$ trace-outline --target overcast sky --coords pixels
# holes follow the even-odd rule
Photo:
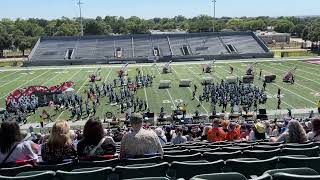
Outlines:
[[[128,17],[133,16],[138,16],[143,18],[164,17],[173,17],[179,15],[183,15],[187,17],[193,17],[201,14],[205,14],[213,16],[213,5],[212,0],[128,0],[83,0],[83,16],[86,17],[106,16],[107,15]],[[294,16],[315,15],[319,15],[320,9],[320,0],[217,0],[216,7],[216,13],[217,17],[226,16],[232,17],[251,16]],[[0,18],[9,18],[13,19],[20,18],[44,18],[48,19],[59,18],[63,16],[70,17],[70,18],[79,16],[79,11],[77,5],[77,0],[0,0]]]

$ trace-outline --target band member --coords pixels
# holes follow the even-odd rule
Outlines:
[[[280,98],[281,93],[281,89],[279,87],[278,89],[277,98]]]
[[[234,69],[231,65],[230,68],[230,74],[233,74]]]
[[[263,91],[265,91],[266,87],[266,82],[264,82],[263,85]]]
[[[262,75],[262,69],[260,69],[259,76],[259,81],[261,79]]]
[[[281,98],[279,96],[277,104],[277,108],[278,110],[282,108],[280,107],[281,105]]]

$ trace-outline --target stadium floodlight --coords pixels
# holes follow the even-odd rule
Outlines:
[[[216,0],[212,0],[214,6],[214,10],[213,23],[213,32],[215,32],[215,25],[216,11]]]
[[[78,5],[79,6],[80,20],[80,24],[81,28],[80,26],[81,32],[81,36],[85,35],[84,34],[83,26],[82,13],[81,5],[84,4],[80,1],[82,0],[78,0],[77,6]]]

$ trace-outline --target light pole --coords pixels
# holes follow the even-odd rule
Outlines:
[[[214,11],[213,24],[213,32],[215,32],[215,25],[216,11],[216,0],[212,0],[214,7]]]
[[[80,17],[80,21],[81,35],[82,37],[84,35],[83,24],[82,16],[82,12],[81,5],[84,4],[80,1],[82,0],[78,0],[78,3],[77,3],[79,7]]]

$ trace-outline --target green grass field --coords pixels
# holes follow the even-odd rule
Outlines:
[[[133,65],[129,65],[128,69],[128,75],[134,77],[136,74],[136,68],[140,68],[142,73],[156,76],[152,87],[138,90],[138,96],[147,100],[150,110],[158,114],[161,106],[164,106],[166,112],[171,113],[173,108],[181,101],[188,103],[188,113],[194,113],[197,109],[203,113],[210,113],[210,104],[205,102],[201,107],[196,107],[199,103],[197,99],[192,101],[192,93],[193,85],[191,88],[179,87],[179,79],[192,79],[192,83],[200,87],[200,79],[204,77],[212,76],[217,83],[229,76],[229,67],[231,64],[234,68],[234,76],[242,76],[245,72],[248,64],[244,62],[226,63],[216,63],[213,74],[202,74],[202,66],[203,62],[196,63],[178,63],[172,65],[172,74],[160,74],[162,65],[158,65],[159,69],[151,64]],[[259,107],[271,110],[276,109],[277,103],[276,95],[278,88],[281,88],[283,93],[282,104],[282,109],[291,108],[295,109],[316,108],[316,103],[320,98],[320,65],[314,65],[299,61],[289,61],[284,63],[274,62],[259,62],[256,67],[256,73],[261,68],[264,74],[273,73],[277,75],[276,81],[271,84],[267,84],[267,93],[269,98],[266,104]],[[35,85],[42,85],[47,86],[56,85],[71,80],[75,82],[74,89],[85,97],[84,90],[88,88],[88,76],[100,66],[95,66],[45,67],[38,67],[13,69],[9,68],[0,70],[0,107],[5,107],[5,97],[15,89]],[[101,73],[102,81],[97,83],[110,82],[117,77],[117,71],[121,65],[107,66],[101,66]],[[112,106],[107,103],[107,99],[103,97],[100,105],[97,110],[97,116],[103,118],[105,113],[110,111],[119,115],[119,111],[118,106]],[[296,83],[293,85],[282,82],[283,74],[290,69],[297,64],[296,79]],[[69,119],[70,115],[70,111],[61,111],[54,115],[52,119]],[[172,80],[172,88],[168,89],[158,89],[160,80]],[[30,123],[38,121],[40,109],[36,115],[32,115],[27,119]],[[262,87],[262,82],[256,75],[255,84]],[[47,108],[51,114],[54,114],[53,109]],[[201,87],[197,95],[197,98],[202,91]]]

